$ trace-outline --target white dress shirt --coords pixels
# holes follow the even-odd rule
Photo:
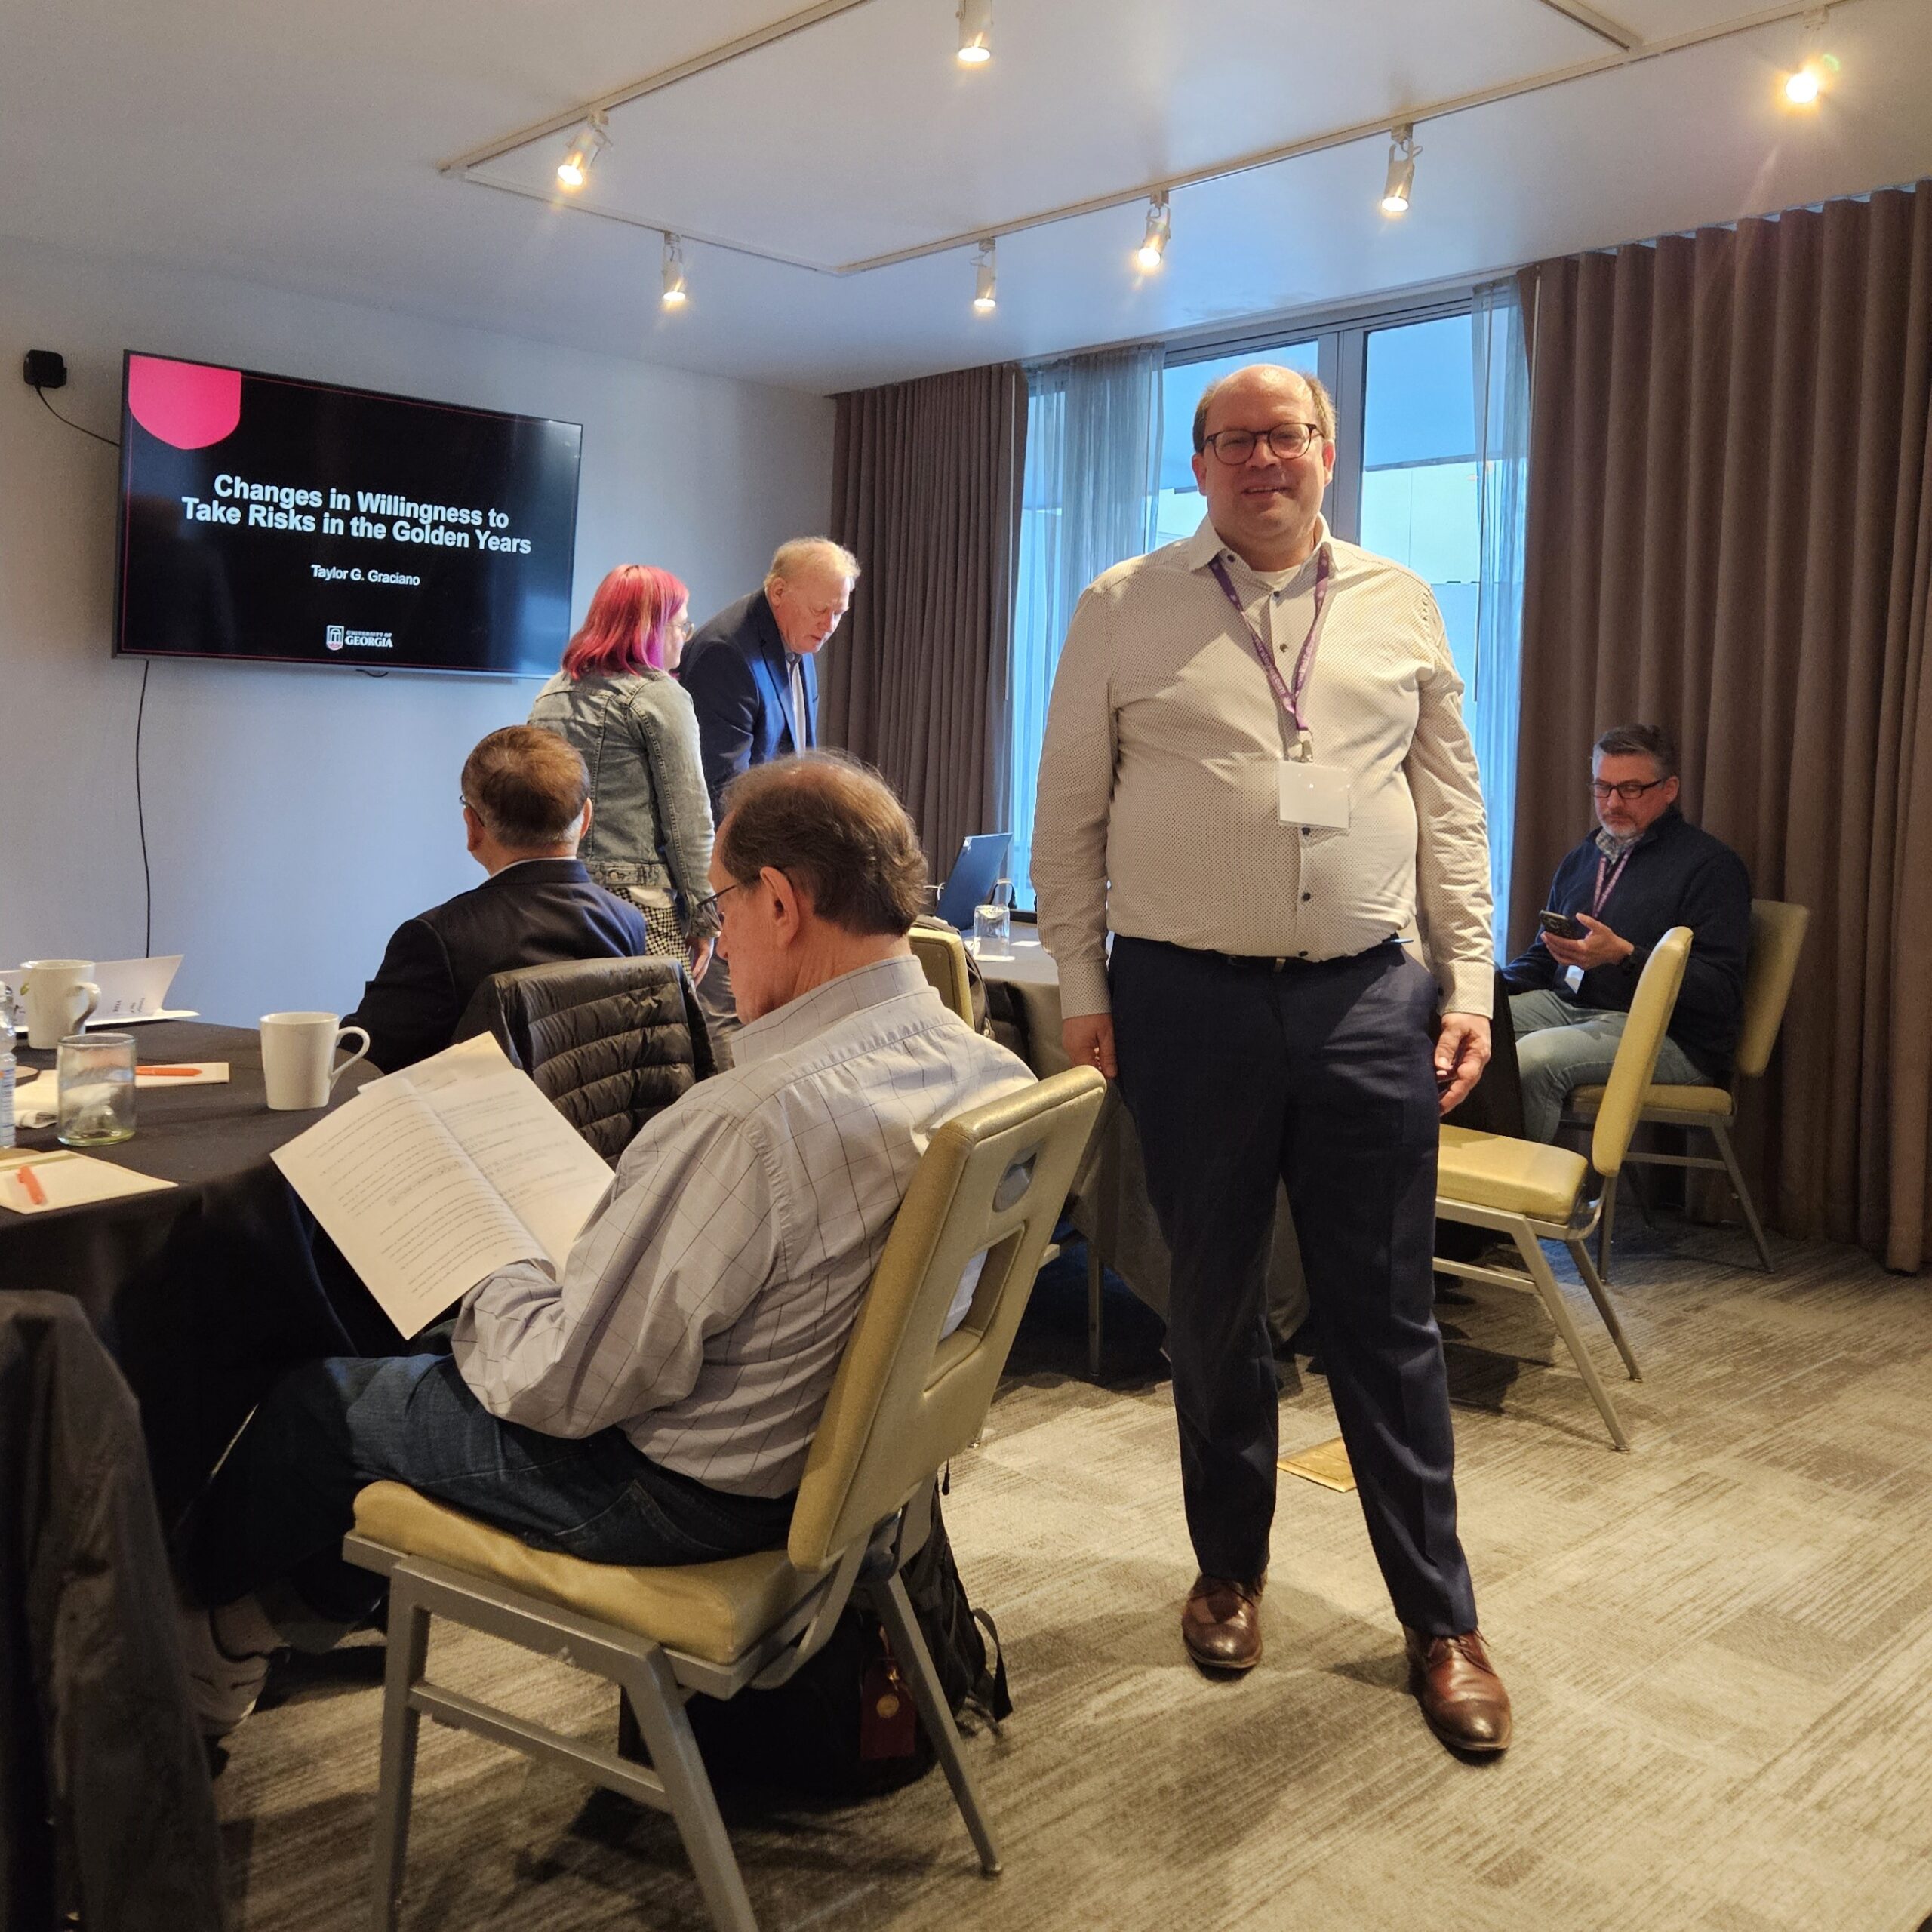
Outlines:
[[[1029,1083],[1034,1076],[1014,1055],[974,1032],[943,1004],[915,959],[902,956],[839,976],[743,1028],[734,1040],[734,1066],[691,1090],[642,1128],[620,1160],[611,1190],[576,1241],[559,1282],[530,1263],[498,1271],[465,1297],[454,1337],[454,1355],[464,1379],[491,1414],[551,1435],[580,1438],[615,1423],[652,1460],[709,1486],[737,1494],[779,1497],[796,1487],[849,1332],[916,1164],[934,1131],[951,1116]]]
[[[1032,866],[1041,937],[1058,965],[1063,1012],[1068,1017],[1109,1011],[1105,937],[1112,931],[1229,955],[1326,959],[1361,952],[1392,938],[1420,939],[1449,1010],[1488,1015],[1494,1000],[1486,820],[1457,678],[1433,595],[1413,572],[1334,537],[1318,518],[1315,549],[1299,570],[1265,577],[1247,568],[1204,519],[1192,537],[1110,569],[1082,594],[1054,678],[1040,771]],[[1303,707],[1316,762],[1343,768],[1352,791],[1346,829],[1281,823],[1277,769],[1294,740],[1248,638],[1209,567],[1220,557],[1246,611],[1289,681],[1314,614],[1317,558],[1325,546],[1332,571]]]

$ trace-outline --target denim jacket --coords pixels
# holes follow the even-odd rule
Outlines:
[[[579,751],[589,769],[594,807],[591,827],[577,854],[596,883],[645,903],[677,906],[690,937],[706,937],[711,929],[690,930],[690,907],[707,895],[713,827],[700,757],[698,728],[691,700],[669,673],[648,669],[638,672],[573,678],[561,672],[545,685],[533,704],[528,722],[558,731]]]

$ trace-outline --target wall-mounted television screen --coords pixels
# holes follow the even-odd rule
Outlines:
[[[435,403],[220,366],[131,352],[125,358],[116,654],[534,675],[554,672],[568,633],[582,427],[573,423]]]

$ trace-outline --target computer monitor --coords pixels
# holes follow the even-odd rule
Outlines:
[[[963,842],[961,850],[938,898],[937,915],[962,931],[971,931],[976,906],[990,902],[994,885],[1003,875],[1011,842],[1010,832],[998,832],[968,836]]]

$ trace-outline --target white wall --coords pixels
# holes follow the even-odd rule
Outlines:
[[[600,356],[236,281],[101,260],[0,239],[0,964],[32,956],[131,957],[142,950],[143,905],[133,762],[142,661],[111,657],[117,454],[56,422],[17,374],[28,347],[63,353],[71,376],[55,407],[104,435],[118,434],[121,352],[128,347],[580,422],[585,428],[574,587],[577,616],[605,570],[624,560],[660,563],[686,580],[698,619],[755,585],[777,541],[823,528],[829,511],[832,405],[824,398]],[[396,923],[481,879],[463,848],[457,791],[462,758],[485,731],[525,717],[534,681],[396,673],[378,680],[340,669],[155,662],[147,689],[141,761],[153,891],[153,951],[186,955],[173,998],[238,1024],[273,1008],[350,1008]]]

